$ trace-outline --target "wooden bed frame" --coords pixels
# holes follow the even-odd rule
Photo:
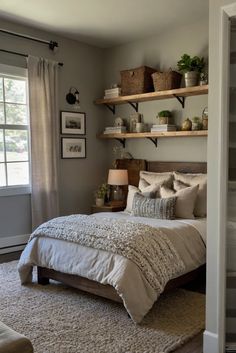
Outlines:
[[[207,163],[203,162],[163,162],[149,161],[134,159],[125,159],[121,160],[117,160],[116,165],[118,169],[128,169],[129,184],[138,186],[139,178],[139,174],[141,170],[156,172],[164,172],[177,171],[183,173],[207,173]],[[50,279],[55,280],[84,291],[119,302],[123,302],[119,296],[114,288],[110,285],[104,285],[92,280],[90,280],[80,276],[67,274],[46,268],[38,267],[38,283],[44,285],[48,284]],[[181,286],[183,286],[190,282],[205,278],[206,266],[204,265],[197,269],[172,280],[168,282],[165,288],[165,292]]]

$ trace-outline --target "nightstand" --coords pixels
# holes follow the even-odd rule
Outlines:
[[[125,208],[125,206],[112,205],[108,205],[100,206],[93,205],[92,208],[92,213],[105,212],[116,212],[123,211]]]

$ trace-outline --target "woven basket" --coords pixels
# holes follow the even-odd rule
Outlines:
[[[157,71],[156,70],[146,66],[144,66],[137,68],[128,70],[124,70],[120,72],[121,76],[121,89],[122,95],[128,95],[139,94],[153,91],[154,90],[153,85],[152,74]]]
[[[153,83],[154,85],[155,91],[160,91],[169,90],[173,89],[180,88],[182,75],[179,73],[170,69],[169,71],[165,72],[156,72],[152,74]]]

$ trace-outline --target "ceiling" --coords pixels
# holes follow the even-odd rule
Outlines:
[[[180,25],[198,21],[208,16],[208,0],[98,0],[0,0],[0,17],[41,29],[54,32],[62,35],[105,48],[129,42],[168,30],[176,27]]]

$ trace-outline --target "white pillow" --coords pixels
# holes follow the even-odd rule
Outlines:
[[[207,174],[200,174],[202,173],[196,174],[189,174],[174,172],[174,177],[176,181],[180,182],[182,183],[175,183],[174,181],[174,189],[178,191],[179,190],[184,188],[182,187],[194,186],[199,185],[199,188],[195,205],[194,211],[194,215],[197,217],[206,217],[207,205]]]
[[[173,190],[163,185],[160,189],[160,194],[162,198],[169,198],[174,196],[177,197],[176,204],[175,212],[175,216],[178,218],[190,219],[194,219],[194,213],[195,202],[196,200],[199,187],[198,185],[191,187],[187,187],[176,192]]]
[[[134,196],[136,193],[140,193],[144,196],[150,198],[155,198],[156,196],[156,194],[160,187],[159,185],[150,185],[145,188],[144,188],[141,190],[135,186],[129,185],[128,188],[128,192],[126,209],[123,211],[131,213],[130,212],[132,211],[132,208]]]

